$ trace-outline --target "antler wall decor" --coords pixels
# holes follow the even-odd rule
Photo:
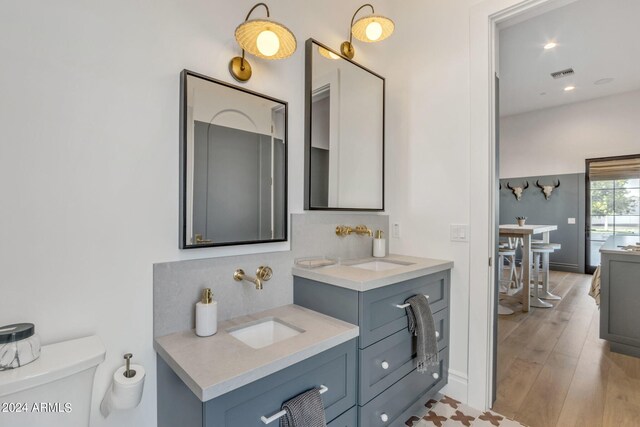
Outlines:
[[[541,185],[539,184],[539,180],[536,181],[536,186],[541,189],[541,190],[544,195],[546,200],[549,200],[551,194],[554,189],[559,187],[560,185],[560,181],[558,180],[557,184],[551,185]]]
[[[520,201],[522,197],[523,191],[529,188],[529,184],[528,181],[525,181],[525,185],[524,186],[520,186],[512,187],[508,181],[506,187],[511,190],[516,199],[516,200]]]

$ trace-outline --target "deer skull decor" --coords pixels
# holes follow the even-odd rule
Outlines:
[[[549,200],[551,194],[554,189],[559,187],[560,185],[560,181],[558,180],[557,184],[551,185],[540,185],[538,179],[536,182],[536,186],[541,189],[541,190],[544,195],[546,200]]]
[[[516,200],[520,201],[523,193],[529,186],[528,181],[525,181],[525,186],[520,186],[512,187],[507,181],[507,188],[511,190],[516,199]]]

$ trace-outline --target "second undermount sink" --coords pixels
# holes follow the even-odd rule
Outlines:
[[[375,260],[351,265],[351,267],[359,268],[366,270],[379,272],[391,270],[399,268],[410,265],[413,263],[408,263],[392,261],[388,260],[383,261],[381,260]]]
[[[267,317],[242,325],[228,329],[227,332],[232,336],[242,342],[255,349],[259,349],[298,335],[305,331],[274,317]]]

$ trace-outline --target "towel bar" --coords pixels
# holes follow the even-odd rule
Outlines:
[[[394,306],[400,309],[404,309],[408,307],[409,307],[410,304],[406,303],[407,304],[397,304]],[[429,295],[423,295],[428,299],[429,299]]]
[[[286,414],[287,413],[283,410],[269,417],[262,416],[260,419],[265,424],[269,424],[274,421],[277,420]],[[319,393],[322,394],[326,393],[328,390],[327,386],[321,385],[320,388]]]

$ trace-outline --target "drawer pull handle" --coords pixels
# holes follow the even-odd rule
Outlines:
[[[410,304],[407,303],[403,304],[397,304],[394,306],[400,309],[404,309],[408,307],[409,307]],[[426,298],[429,299],[429,295],[425,295]]]
[[[382,413],[380,416],[381,421],[386,423],[387,422],[389,418],[387,414],[386,413]]]
[[[438,338],[440,337],[440,334],[437,330],[435,333],[435,337]]]
[[[263,416],[259,419],[265,424],[269,424],[277,420],[283,416],[287,413],[283,410],[269,417]],[[327,386],[321,385],[320,388],[319,393],[322,394],[326,393],[328,390]]]
[[[437,380],[438,378],[439,380],[439,375],[438,373],[434,373],[433,372],[432,377]]]
[[[383,361],[381,364],[382,369],[385,370],[389,369],[390,366],[388,362],[387,361]]]

